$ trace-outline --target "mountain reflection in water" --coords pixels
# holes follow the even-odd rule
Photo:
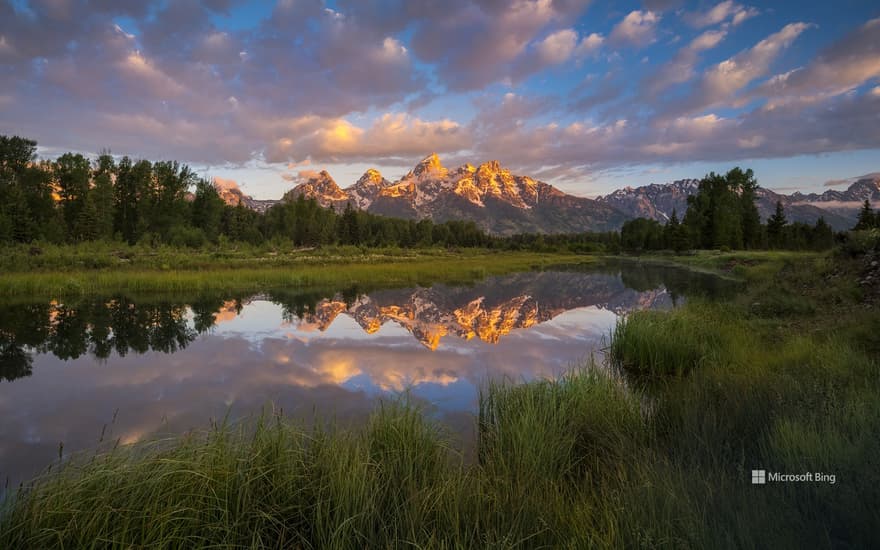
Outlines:
[[[559,270],[492,277],[471,286],[435,285],[429,288],[378,290],[351,288],[334,293],[291,291],[248,296],[199,297],[185,300],[133,300],[120,295],[103,299],[33,304],[12,303],[0,308],[0,446],[0,475],[15,482],[33,475],[57,457],[60,442],[65,452],[94,448],[103,430],[105,441],[133,442],[157,432],[176,433],[207,425],[208,419],[255,414],[270,401],[289,415],[308,417],[315,413],[343,421],[362,419],[374,405],[376,397],[404,391],[459,434],[470,431],[479,387],[489,378],[506,377],[516,381],[556,375],[598,350],[621,313],[635,309],[672,307],[682,295],[694,292],[718,293],[727,287],[718,278],[676,270],[629,265],[600,271]]]

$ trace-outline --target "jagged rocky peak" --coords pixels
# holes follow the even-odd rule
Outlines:
[[[865,199],[872,199],[880,189],[880,175],[876,174],[873,174],[874,177],[863,177],[852,184],[847,190],[854,198]]]
[[[362,209],[367,209],[381,192],[393,185],[390,181],[383,177],[379,171],[371,167],[360,177],[356,183],[346,189],[350,196],[356,207]]]
[[[222,186],[215,183],[214,186],[219,196],[227,205],[236,206],[243,202],[244,196],[243,192],[239,188],[235,187],[234,188]]]
[[[508,169],[502,167],[499,161],[495,160],[491,160],[480,165],[475,172],[475,178],[482,191],[487,192],[498,192],[502,189],[510,186],[514,184],[514,177]]]
[[[336,202],[348,200],[348,194],[340,188],[332,177],[326,170],[322,170],[321,172],[311,175],[305,182],[301,183],[284,195],[284,200],[290,200],[302,195],[308,198],[314,198],[323,206],[327,206]]]
[[[445,177],[447,175],[448,171],[442,164],[437,154],[436,153],[432,153],[419,162],[407,176],[410,177],[422,178],[428,176],[439,178]]]
[[[489,176],[500,173],[507,170],[502,168],[501,163],[497,160],[491,160],[482,164],[476,169],[476,173],[480,176]]]
[[[317,190],[327,195],[336,194],[342,194],[342,191],[330,174],[326,170],[322,170],[317,177],[310,178],[307,183],[312,185]]]
[[[383,177],[381,173],[376,169],[370,168],[359,178],[354,187],[384,187],[390,185],[389,181]]]
[[[502,167],[499,161],[495,160],[491,160],[480,165],[475,172],[475,177],[483,191],[491,191],[499,186],[507,187],[513,184],[514,178],[509,170]]]

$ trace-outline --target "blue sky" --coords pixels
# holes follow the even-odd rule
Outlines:
[[[342,187],[353,183],[366,168],[376,166],[391,180],[402,175],[421,158],[436,151],[447,166],[498,159],[513,171],[538,177],[574,194],[593,196],[622,187],[694,177],[740,165],[754,168],[762,186],[782,190],[822,191],[826,182],[880,170],[880,4],[869,1],[807,2],[689,2],[670,0],[623,2],[571,0],[422,0],[268,0],[250,3],[232,0],[5,0],[0,9],[0,132],[37,138],[45,155],[71,150],[182,160],[208,175],[236,183],[257,198],[274,198],[314,171],[327,168]]]

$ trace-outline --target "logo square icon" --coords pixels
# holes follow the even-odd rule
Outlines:
[[[766,484],[766,470],[751,470],[751,480],[752,484]]]

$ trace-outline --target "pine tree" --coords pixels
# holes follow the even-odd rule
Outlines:
[[[360,233],[359,222],[357,214],[350,203],[347,203],[343,213],[340,225],[341,240],[343,244],[360,245]]]
[[[124,157],[120,160],[117,170],[117,180],[114,188],[115,204],[114,210],[115,214],[114,230],[119,232],[125,240],[131,244],[137,242],[146,228],[146,223],[142,221],[146,214],[149,204],[148,198],[151,182],[152,166],[149,161],[143,160],[133,163],[129,157]]]
[[[77,230],[76,225],[81,212],[85,208],[90,187],[91,166],[89,160],[80,154],[67,153],[56,159],[54,166],[54,173],[63,214],[69,237],[77,238]]]
[[[877,221],[875,217],[869,200],[866,199],[861,210],[860,210],[857,223],[853,228],[853,230],[867,230],[877,226]]]
[[[767,226],[767,234],[770,247],[777,248],[781,247],[783,244],[783,233],[787,224],[787,220],[785,216],[783,207],[781,201],[777,201],[774,214],[768,219]]]
[[[98,158],[93,174],[93,186],[91,190],[89,199],[93,204],[95,211],[95,238],[106,239],[112,239],[114,232],[115,206],[113,181],[116,171],[115,161],[109,153],[105,151]]]
[[[221,229],[221,224],[225,203],[218,193],[215,186],[210,181],[202,179],[197,184],[195,194],[192,205],[192,222],[194,226],[202,230],[208,240],[215,243],[218,241]]]
[[[89,193],[83,207],[78,214],[74,227],[73,235],[76,240],[81,241],[87,241],[94,240],[99,237],[99,217],[97,207],[96,207],[93,193]]]
[[[687,230],[679,221],[677,215],[677,211],[674,209],[665,230],[666,246],[672,249],[676,252],[681,252],[687,249],[689,245]]]
[[[8,213],[10,222],[11,238],[17,242],[30,242],[36,238],[37,230],[35,226],[27,200],[27,197],[19,185],[15,185],[8,194]]]
[[[823,217],[820,216],[815,225],[812,231],[812,247],[817,250],[825,250],[831,248],[834,243],[834,235],[831,226],[826,223]]]
[[[19,137],[0,135],[0,241],[15,240],[25,242],[34,238],[34,231],[32,214],[28,201],[28,195],[22,184],[22,176],[35,157],[36,142]]]
[[[756,204],[758,185],[752,170],[748,169],[744,172],[738,168],[734,168],[727,175],[728,181],[733,181],[739,189],[739,194],[742,241],[743,246],[748,249],[760,247],[762,230],[760,216]]]

